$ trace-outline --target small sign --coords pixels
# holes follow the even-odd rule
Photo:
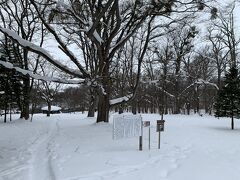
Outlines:
[[[149,127],[150,125],[150,121],[143,121],[143,126],[145,127]]]
[[[164,131],[164,126],[165,120],[157,120],[157,126],[156,131],[159,132]]]

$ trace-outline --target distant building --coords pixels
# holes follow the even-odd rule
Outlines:
[[[51,106],[51,112],[49,113],[53,114],[57,114],[61,113],[61,109],[63,108],[56,106]],[[48,106],[43,107],[41,109],[43,114],[47,114],[48,110]]]

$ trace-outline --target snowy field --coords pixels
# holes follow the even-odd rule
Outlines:
[[[34,116],[32,123],[17,119],[6,124],[3,123],[3,117],[0,117],[0,180],[240,180],[240,122],[236,121],[236,130],[230,130],[230,119],[219,119],[209,116],[205,116],[201,117],[197,115],[186,116],[184,115],[169,115],[164,118],[166,121],[165,132],[161,133],[161,150],[157,148],[156,120],[160,118],[157,114],[143,114],[144,120],[151,120],[151,150],[148,150],[148,143],[147,128],[144,129],[144,148],[142,152],[138,151],[138,138],[134,138],[119,140],[112,140],[112,121],[108,124],[102,123],[96,124],[94,118],[90,119],[86,118],[86,114],[59,114],[53,115],[49,118],[41,114]]]

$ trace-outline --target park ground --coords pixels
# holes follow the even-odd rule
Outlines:
[[[148,149],[148,128],[144,128],[143,145],[143,151],[138,151],[138,138],[130,138],[118,140],[112,140],[112,114],[110,119],[110,123],[95,123],[96,119],[86,117],[87,114],[78,113],[74,114],[55,114],[50,117],[42,114],[34,115],[32,123],[21,119],[17,119],[18,115],[13,115],[13,122],[3,123],[2,117],[0,117],[0,180],[217,180],[240,180],[240,123],[237,119],[235,125],[235,130],[230,130],[230,119],[226,118],[218,119],[212,116],[206,115],[201,116],[197,115],[168,115],[164,116],[165,122],[165,131],[161,133],[161,149],[158,149],[158,135],[156,131],[156,120],[161,117],[157,114],[142,114],[143,120],[151,120],[151,150]]]

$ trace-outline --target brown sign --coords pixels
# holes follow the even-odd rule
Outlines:
[[[164,131],[164,126],[165,120],[157,120],[157,129],[156,130],[157,132]]]
[[[143,126],[145,127],[149,127],[150,125],[150,121],[143,121]]]

